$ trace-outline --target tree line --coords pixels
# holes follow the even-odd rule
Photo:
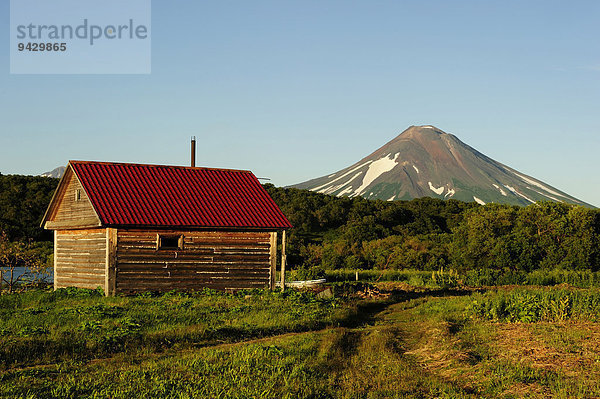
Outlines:
[[[52,241],[52,233],[40,228],[40,222],[49,204],[53,194],[58,184],[59,179],[35,176],[7,175],[0,174],[0,232],[4,232],[9,240],[14,241],[32,240],[37,241]]]
[[[529,272],[540,269],[557,269],[598,271],[600,267],[600,210],[552,202],[542,202],[525,207],[496,204],[481,205],[453,200],[443,200],[425,197],[408,201],[389,202],[345,197],[340,198],[297,189],[279,188],[267,184],[266,188],[294,226],[290,232],[289,259],[291,265],[297,265],[318,271],[344,268],[363,269],[402,269],[435,270],[450,268],[462,272],[473,270],[491,270],[499,272]]]
[[[31,284],[37,284],[49,274],[52,267],[52,233],[40,228],[40,223],[58,184],[58,179],[41,177],[0,174],[0,288],[7,288],[10,293],[21,283],[25,281]]]
[[[600,271],[600,210],[552,202],[544,202],[524,207],[495,204],[481,205],[453,200],[443,200],[426,197],[407,201],[388,202],[361,198],[335,197],[305,190],[277,187],[266,183],[266,189],[294,226],[288,234],[288,262],[291,268],[306,268],[317,274],[325,270],[344,269],[395,269],[438,270],[442,268],[452,268],[460,272],[472,270],[485,270],[517,272],[529,272],[540,269],[554,269]],[[39,226],[59,179],[27,176],[0,176],[0,233],[5,244],[19,242],[40,248],[40,255],[50,259],[52,235]]]

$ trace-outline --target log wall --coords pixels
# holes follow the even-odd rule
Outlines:
[[[105,288],[106,250],[107,246],[106,229],[85,229],[81,230],[59,230],[55,231],[55,265],[54,274],[55,288],[72,287],[89,288],[94,289],[98,287]]]
[[[194,290],[205,287],[223,290],[235,290],[249,288],[265,288],[270,286],[271,278],[271,232],[215,232],[191,231],[136,230],[118,229],[117,234],[116,263],[116,276],[115,293],[129,293],[145,291]],[[183,249],[157,249],[157,234],[166,235],[184,235]]]

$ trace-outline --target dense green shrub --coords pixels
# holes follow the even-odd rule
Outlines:
[[[590,321],[600,321],[600,290],[594,289],[584,291],[575,289],[549,290],[516,289],[511,291],[497,291],[473,295],[473,301],[467,309],[467,315],[472,317],[486,319],[495,321],[520,322],[528,323],[542,321],[554,322],[575,319]]]
[[[361,198],[339,198],[302,190],[278,188],[266,184],[267,189],[295,227],[290,231],[289,264],[291,268],[302,266],[321,266],[324,270],[347,269],[410,269],[436,271],[442,268],[458,270],[468,285],[519,284],[552,284],[544,280],[548,275],[530,275],[532,271],[562,269],[594,272],[600,269],[600,211],[561,203],[543,202],[525,207],[495,204],[483,206],[451,200],[446,201],[429,198],[422,198],[409,201],[374,201]],[[557,276],[555,282],[577,281],[576,276]],[[579,284],[591,284],[584,279]]]
[[[11,240],[21,240],[32,239],[38,241],[49,241],[53,238],[51,232],[43,230],[40,226],[41,219],[50,202],[54,191],[58,184],[59,179],[31,176],[9,175],[0,175],[0,232],[4,231]]]

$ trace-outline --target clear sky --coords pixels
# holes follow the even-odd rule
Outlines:
[[[6,38],[0,41],[0,172],[4,174],[39,174],[76,159],[188,165],[190,135],[198,136],[197,165],[252,170],[258,177],[270,177],[275,185],[288,185],[333,172],[355,163],[411,125],[433,124],[489,156],[594,205],[600,206],[600,1],[441,1],[334,1],[330,0],[274,1],[221,1],[153,0],[152,5],[152,73],[148,75],[9,75],[9,1],[0,2],[0,28]]]

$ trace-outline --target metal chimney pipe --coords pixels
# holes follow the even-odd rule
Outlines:
[[[191,143],[191,167],[195,167],[196,148],[196,137],[194,136],[192,136]]]

